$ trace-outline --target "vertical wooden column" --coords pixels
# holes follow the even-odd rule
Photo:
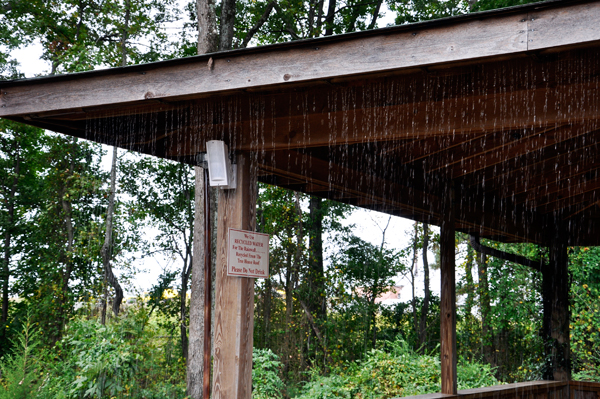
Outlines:
[[[456,332],[456,305],[455,282],[455,227],[454,220],[455,216],[454,206],[455,194],[452,182],[448,182],[445,186],[442,198],[443,206],[440,239],[441,285],[441,332],[440,336],[441,344],[441,394],[457,394],[457,379]]]
[[[559,217],[557,217],[553,227],[554,233],[550,243],[550,261],[547,268],[542,272],[543,330],[547,362],[544,378],[550,380],[569,381],[571,376],[570,347],[570,337],[569,324],[570,320],[569,299],[569,284],[567,242]]]
[[[237,157],[237,188],[233,190],[224,190],[220,192],[217,238],[216,280],[214,342],[212,398],[217,399],[251,399],[251,387],[253,332],[254,278],[227,277],[227,237],[229,228],[248,230],[254,230],[256,201],[256,173],[248,155],[244,154]]]
[[[207,234],[210,241],[210,233],[206,231],[206,221],[210,220],[205,208],[208,201],[205,188],[207,183],[204,167],[195,166],[195,209],[193,255],[189,324],[188,362],[187,367],[187,392],[191,399],[198,399],[203,398],[204,354],[206,341],[210,346],[210,333],[206,334],[205,314],[206,316],[205,301],[206,292],[210,295],[210,287],[206,290],[206,277],[205,272],[207,267],[205,258],[207,254],[205,245]],[[210,321],[207,326],[210,328]],[[208,267],[210,274],[210,265]]]

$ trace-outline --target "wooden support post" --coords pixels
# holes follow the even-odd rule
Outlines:
[[[217,248],[214,343],[212,399],[251,399],[254,292],[254,279],[227,276],[227,240],[229,228],[248,230],[254,230],[257,187],[255,170],[248,155],[244,154],[237,157],[237,188],[233,190],[224,190],[220,193],[217,238]]]
[[[567,242],[561,222],[555,222],[553,227],[554,233],[550,243],[550,261],[548,267],[542,272],[543,331],[546,355],[546,368],[543,379],[562,381],[569,381],[571,376],[570,347],[570,337],[569,324],[570,320],[569,299],[569,283]],[[559,216],[555,220],[560,221]]]
[[[210,243],[210,233],[206,231],[206,223],[210,221],[209,215],[206,211],[206,206],[209,202],[206,189],[207,180],[205,167],[195,166],[195,210],[191,289],[189,327],[188,359],[187,370],[187,391],[190,399],[209,398],[203,392],[203,379],[206,372],[210,373],[210,364],[208,370],[204,361],[206,343],[210,346],[210,305],[208,309],[208,327],[206,323],[206,293],[210,297],[211,292],[210,283],[205,272],[207,267],[210,275],[210,263],[206,263],[206,255],[210,256],[210,247],[206,247],[206,238]]]
[[[457,381],[456,330],[456,305],[455,282],[455,233],[454,188],[452,182],[449,182],[444,189],[443,197],[443,210],[440,237],[441,281],[441,332],[440,336],[441,344],[441,393],[455,395],[457,391]]]

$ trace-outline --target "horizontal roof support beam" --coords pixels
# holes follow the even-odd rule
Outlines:
[[[262,48],[219,53],[172,61],[101,71],[13,82],[0,82],[0,117],[15,116],[44,112],[156,101],[176,101],[233,91],[262,89],[275,86],[336,79],[352,76],[386,72],[435,64],[472,60],[588,43],[600,40],[600,3],[560,3],[532,8],[477,14],[466,17],[390,28],[374,34],[368,32],[346,35],[336,39],[325,38],[284,45],[266,46]]]

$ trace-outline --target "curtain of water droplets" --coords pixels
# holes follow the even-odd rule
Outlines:
[[[535,56],[509,61],[488,62],[462,67],[436,67],[404,75],[343,80],[292,89],[227,95],[171,104],[122,111],[117,108],[99,118],[93,117],[86,121],[86,138],[133,150],[190,163],[210,139],[224,140],[232,150],[250,152],[260,180],[314,194],[431,223],[439,223],[443,182],[453,181],[457,191],[458,228],[474,233],[512,240],[545,241],[544,224],[558,212],[576,234],[587,234],[591,225],[583,216],[600,211],[597,204],[598,169],[597,152],[599,63],[597,54],[582,50],[568,53]]]

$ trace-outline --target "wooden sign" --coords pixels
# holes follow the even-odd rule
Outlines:
[[[227,275],[232,276],[259,278],[269,278],[269,235],[266,234],[229,228],[228,233],[228,264]]]

